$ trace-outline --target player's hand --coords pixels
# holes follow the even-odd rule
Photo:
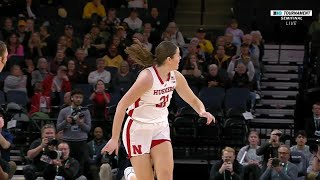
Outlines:
[[[208,126],[211,122],[215,123],[215,118],[211,113],[207,112],[203,112],[199,114],[199,116],[207,119],[206,125],[207,124]]]
[[[118,155],[118,153],[119,145],[118,140],[111,138],[106,145],[102,148],[101,153],[102,154],[106,153],[107,152],[110,156],[115,150],[116,155]]]

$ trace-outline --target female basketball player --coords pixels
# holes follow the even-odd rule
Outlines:
[[[208,111],[207,113],[203,104],[192,91],[188,85],[183,75],[177,71],[180,59],[180,52],[178,47],[169,41],[163,41],[157,47],[155,51],[155,56],[142,47],[142,45],[137,42],[125,50],[128,55],[138,64],[148,67],[140,73],[136,81],[129,90],[123,97],[118,104],[114,120],[111,138],[102,151],[110,154],[118,150],[120,132],[126,109],[129,116],[125,124],[123,131],[122,139],[138,180],[150,180],[154,178],[151,160],[152,160],[156,174],[158,180],[173,180],[173,152],[170,139],[170,131],[168,121],[168,107],[174,90],[176,90],[180,97],[190,104],[200,116],[207,119],[207,125],[216,120]]]

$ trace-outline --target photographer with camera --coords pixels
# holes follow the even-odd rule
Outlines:
[[[280,158],[270,158],[268,159],[267,168],[260,178],[260,180],[294,180],[298,178],[298,167],[294,164],[290,162],[289,163],[290,155],[290,149],[289,147],[285,145],[281,145],[278,149],[278,157]]]
[[[49,155],[50,158],[51,156],[52,161],[44,170],[43,176],[45,180],[86,180],[86,177],[82,176],[79,175],[79,171],[80,167],[79,162],[75,159],[69,156],[70,154],[70,149],[68,144],[64,142],[63,142],[58,145],[58,150],[56,151],[52,151]]]
[[[27,153],[27,157],[32,160],[32,163],[24,167],[23,171],[24,173],[25,180],[33,180],[37,178],[38,177],[42,176],[44,168],[51,162],[51,159],[47,155],[49,151],[51,151],[55,150],[58,144],[57,140],[55,138],[55,129],[54,125],[50,124],[47,124],[42,127],[41,132],[41,138],[36,140],[32,142],[29,149]]]
[[[88,153],[88,148],[87,144],[88,134],[91,128],[91,117],[90,113],[88,109],[81,106],[84,96],[82,91],[76,89],[71,92],[71,106],[66,107],[60,111],[57,121],[57,130],[59,131],[63,130],[63,135],[61,139],[69,144],[70,148],[70,156],[78,160],[80,164],[80,170],[82,174],[84,168],[84,164],[88,161],[89,154]]]
[[[263,172],[267,167],[267,164],[270,158],[273,158],[278,157],[278,149],[281,144],[280,139],[281,135],[282,137],[282,132],[279,130],[273,130],[271,133],[270,138],[268,142],[262,145],[256,150],[256,154],[259,156],[261,156],[263,155],[262,168]]]
[[[212,166],[210,173],[210,180],[240,180],[242,176],[243,172],[243,166],[234,158],[236,157],[234,148],[229,147],[225,147],[222,151],[222,159]]]

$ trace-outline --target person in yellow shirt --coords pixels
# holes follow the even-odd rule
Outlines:
[[[199,44],[201,49],[204,53],[211,54],[212,54],[212,53],[214,49],[213,45],[212,45],[211,41],[205,39],[206,33],[205,29],[203,28],[199,28],[196,34],[196,36],[199,40]]]
[[[121,64],[123,60],[122,56],[118,53],[118,51],[117,46],[112,44],[112,45],[109,46],[107,54],[102,58],[105,60],[105,66],[111,67],[115,67],[115,68],[119,69]]]
[[[96,14],[102,18],[105,18],[106,16],[106,11],[104,7],[101,3],[101,0],[92,0],[92,2],[89,2],[85,5],[83,13],[83,19],[90,19],[94,13],[95,14]]]

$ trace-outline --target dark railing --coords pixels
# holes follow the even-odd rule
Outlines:
[[[205,9],[205,0],[201,0],[201,16],[200,25],[203,25],[204,21],[204,16],[206,7]]]

